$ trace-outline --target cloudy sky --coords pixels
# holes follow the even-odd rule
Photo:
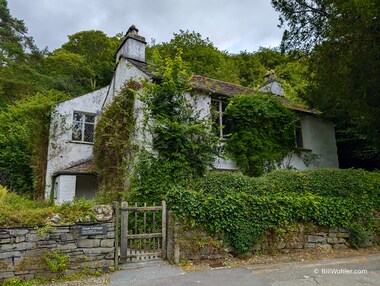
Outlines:
[[[33,36],[38,47],[43,48],[47,46],[51,51],[59,47],[67,41],[67,36],[83,30],[101,30],[110,36],[120,32],[126,32],[131,24],[135,24],[139,30],[139,34],[145,37],[149,43],[154,38],[156,43],[164,42],[170,40],[174,33],[178,33],[180,29],[198,32],[204,38],[208,37],[219,49],[234,53],[244,50],[251,52],[256,50],[260,47],[275,47],[280,44],[282,32],[278,27],[278,15],[271,6],[270,0],[133,0],[8,0],[8,7],[13,17],[24,20],[29,32],[29,36]]]

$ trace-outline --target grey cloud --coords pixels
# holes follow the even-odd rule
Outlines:
[[[50,50],[57,48],[67,41],[67,36],[80,31],[95,29],[101,30],[110,35],[114,35],[119,32],[125,32],[132,23],[140,29],[140,33],[149,41],[153,37],[157,43],[170,40],[174,32],[178,33],[180,29],[194,31],[201,33],[203,37],[208,37],[219,49],[237,53],[241,50],[254,51],[260,46],[277,46],[280,42],[282,32],[277,28],[278,16],[270,5],[270,0],[168,0],[141,0],[137,1],[123,0],[35,0],[31,1],[19,0],[8,0],[8,6],[13,16],[24,20],[31,36],[33,36],[37,44],[41,48],[48,46]]]

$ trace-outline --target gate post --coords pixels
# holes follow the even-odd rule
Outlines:
[[[114,259],[115,269],[118,269],[119,250],[119,215],[120,217],[119,208],[119,203],[116,201],[114,201],[113,204],[115,212],[115,237],[114,235],[115,243],[115,250]]]
[[[166,228],[167,215],[166,212],[166,201],[162,201],[162,258],[165,259],[166,259],[167,255],[167,251],[166,236],[167,233]]]
[[[128,232],[128,210],[126,209],[124,209],[128,207],[128,202],[122,202],[121,215],[121,260],[124,261],[125,261],[127,257],[127,253],[128,237],[127,238]]]

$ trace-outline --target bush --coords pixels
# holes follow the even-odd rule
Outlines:
[[[295,223],[312,223],[319,226],[336,227],[344,227],[351,231],[351,242],[354,247],[361,247],[365,238],[364,234],[370,231],[376,231],[373,214],[380,210],[380,190],[379,185],[380,173],[372,173],[361,170],[345,170],[323,169],[301,172],[282,170],[272,172],[259,178],[251,178],[237,173],[225,172],[209,172],[201,179],[196,181],[191,191],[183,188],[174,188],[168,194],[168,205],[180,219],[185,219],[193,225],[198,225],[213,233],[226,237],[229,244],[234,247],[237,253],[247,252],[254,244],[259,242],[267,231],[272,230],[284,232],[285,227]]]

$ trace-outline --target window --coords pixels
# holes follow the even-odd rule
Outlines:
[[[78,112],[74,112],[73,119],[72,141],[86,142],[90,142],[90,143],[94,142],[95,117],[95,115],[93,114],[87,114]]]
[[[213,99],[211,101],[212,106],[211,107],[212,117],[214,121],[215,126],[217,129],[217,135],[221,138],[223,138],[231,132],[231,127],[229,123],[227,121],[223,113],[224,113],[225,109],[226,109],[227,103],[221,100]]]
[[[303,142],[302,127],[300,120],[299,119],[296,123],[295,128],[296,145],[297,148],[303,148],[304,146]]]

